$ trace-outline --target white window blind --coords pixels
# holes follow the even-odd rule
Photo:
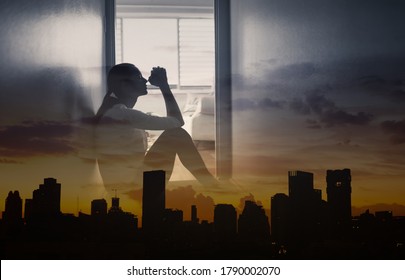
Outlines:
[[[180,86],[212,86],[214,75],[215,64],[214,41],[214,19],[179,19],[179,66]]]
[[[116,21],[115,43],[115,54],[116,64],[119,64],[123,62],[122,43],[122,18],[117,18]]]
[[[212,88],[215,74],[214,27],[214,20],[211,18],[176,18],[177,26],[173,25],[173,33],[166,30],[162,37],[166,37],[168,33],[174,34],[173,36],[177,41],[177,49],[173,49],[168,55],[166,47],[164,56],[169,55],[171,61],[176,60],[169,65],[176,65],[176,78],[171,78],[171,82],[175,81],[175,86],[179,89],[186,87],[199,87]],[[128,46],[128,38],[125,38],[125,34],[132,34],[125,28],[131,28],[130,22],[134,23],[134,28],[140,28],[145,32],[145,25],[139,24],[137,22],[141,23],[146,18],[137,20],[133,18],[126,20],[126,18],[117,18],[116,27],[116,63],[122,63],[127,58],[131,58],[124,52],[127,50],[131,51],[135,49]],[[156,52],[158,48],[146,49],[142,52],[145,59],[153,57],[159,57]],[[152,18],[147,21],[162,21],[162,19],[156,18]],[[147,54],[148,50],[150,50],[151,54]],[[171,69],[170,75],[174,74]],[[158,64],[163,66],[162,62]],[[168,28],[167,24],[164,28]]]

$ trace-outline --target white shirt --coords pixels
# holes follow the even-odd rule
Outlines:
[[[147,139],[145,129],[150,130],[163,130],[181,127],[181,123],[175,117],[161,117],[149,115],[137,110],[128,108],[122,104],[117,104],[105,112],[105,113],[101,118],[95,133],[97,151],[99,155],[133,155],[144,156],[147,148]]]

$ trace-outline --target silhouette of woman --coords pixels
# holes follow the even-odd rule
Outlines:
[[[152,69],[149,83],[160,88],[166,107],[167,117],[154,116],[132,109],[140,96],[147,94],[147,80],[143,78],[141,72],[132,64],[124,63],[113,66],[108,74],[107,81],[108,91],[96,115],[96,146],[99,169],[105,186],[116,186],[122,184],[141,185],[143,171],[150,170],[166,170],[166,183],[172,174],[176,154],[182,163],[195,177],[203,185],[216,185],[217,181],[207,169],[189,134],[181,128],[184,123],[181,112],[169,86],[165,69],[158,67]],[[145,130],[165,130],[147,151],[147,136]]]

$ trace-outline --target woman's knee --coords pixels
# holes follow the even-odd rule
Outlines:
[[[179,128],[175,128],[166,130],[162,133],[161,137],[172,137],[176,139],[185,139],[183,138],[190,139],[191,141],[191,137],[187,131],[180,127]]]

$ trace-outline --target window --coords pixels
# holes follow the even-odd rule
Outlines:
[[[117,6],[116,31],[116,63],[127,62],[133,62],[139,67],[145,77],[149,76],[150,69],[154,66],[162,66],[167,69],[169,82],[172,88],[178,91],[196,89],[208,92],[213,90],[213,83],[215,76],[215,58],[214,21],[212,8],[160,7],[150,8],[146,11],[142,6]]]
[[[127,62],[135,64],[141,71],[145,78],[149,77],[152,67],[161,66],[167,69],[169,83],[173,92],[176,96],[176,100],[183,113],[185,123],[183,127],[191,136],[196,143],[202,157],[208,168],[215,173],[216,163],[216,135],[215,76],[215,43],[214,0],[197,0],[181,1],[175,0],[161,1],[117,0],[115,32],[115,63]],[[148,95],[142,97],[142,102],[137,102],[134,108],[146,112],[152,112],[158,115],[166,115],[166,109],[159,90],[149,85]],[[148,144],[152,145],[160,133],[159,131],[149,131]],[[188,178],[183,172],[174,173],[177,180]]]
[[[117,43],[121,46],[121,58],[117,57],[117,63],[126,62],[133,62],[143,72],[143,76],[147,78],[150,73],[150,69],[155,66],[163,66],[167,69],[168,77],[170,84],[178,85],[178,60],[177,56],[178,44],[177,19],[151,19],[121,18],[117,27],[121,27],[121,41]]]

